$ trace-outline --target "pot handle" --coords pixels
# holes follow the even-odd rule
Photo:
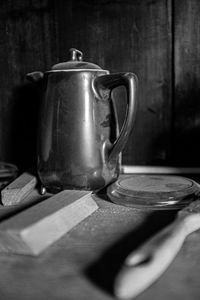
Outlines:
[[[136,96],[137,84],[138,80],[135,74],[129,72],[127,73],[117,73],[105,75],[96,78],[97,88],[98,92],[101,94],[107,89],[109,89],[111,94],[113,89],[120,86],[124,86],[126,88],[127,96],[127,107],[125,119],[121,130],[118,137],[111,147],[108,157],[109,162],[113,159],[115,159],[124,148],[127,142],[132,129],[135,118],[136,108]]]

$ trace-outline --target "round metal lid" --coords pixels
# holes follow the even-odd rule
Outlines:
[[[70,56],[70,60],[65,62],[63,62],[56,64],[51,67],[51,71],[73,70],[82,69],[98,70],[102,70],[103,69],[99,66],[90,62],[83,61],[83,54],[81,51],[74,48],[70,48],[72,49],[69,49]]]
[[[138,208],[159,209],[178,209],[188,204],[199,196],[200,190],[199,185],[194,181],[190,179],[179,176],[161,175],[132,175],[119,178],[117,181],[110,185],[107,189],[107,194],[110,200],[115,203],[121,205]]]

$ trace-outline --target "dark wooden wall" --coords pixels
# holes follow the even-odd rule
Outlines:
[[[135,125],[128,144],[123,153],[123,163],[134,165],[167,165],[200,166],[200,63],[200,2],[196,0],[67,0],[1,0],[0,5],[0,160],[15,162],[22,170],[36,163],[36,134],[38,110],[40,99],[38,91],[25,79],[26,73],[36,70],[47,70],[53,64],[68,59],[68,48],[75,47],[83,51],[85,60],[94,62],[113,72],[128,71],[136,73],[139,79],[138,108]],[[122,99],[117,99],[120,113],[119,119],[122,123],[125,105]],[[119,92],[124,96],[124,89]]]

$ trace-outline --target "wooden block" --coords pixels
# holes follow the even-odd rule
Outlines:
[[[16,204],[20,203],[22,199],[30,193],[35,187],[37,183],[37,181],[36,177],[26,172],[25,172],[17,178],[7,186],[1,191],[1,201],[4,206],[16,205]]]
[[[92,199],[91,192],[71,190],[65,190],[21,212],[0,224],[0,252],[7,252],[32,255],[37,255],[60,238],[76,225],[95,211],[98,207],[95,201]]]

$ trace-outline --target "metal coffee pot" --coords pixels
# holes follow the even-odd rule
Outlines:
[[[70,60],[66,62],[56,64],[49,71],[43,72],[35,72],[27,74],[27,78],[35,82],[39,82],[43,81],[43,99],[41,106],[38,135],[38,163],[37,168],[39,177],[43,186],[51,192],[55,193],[65,189],[99,190],[118,178],[120,170],[120,154],[126,143],[133,126],[136,102],[136,86],[137,80],[135,75],[131,73],[119,73],[109,74],[109,71],[101,68],[97,65],[82,60],[82,52],[73,48],[70,51]],[[117,118],[115,105],[111,97],[113,89],[119,86],[125,86],[127,93],[127,107],[126,116],[120,133]]]

